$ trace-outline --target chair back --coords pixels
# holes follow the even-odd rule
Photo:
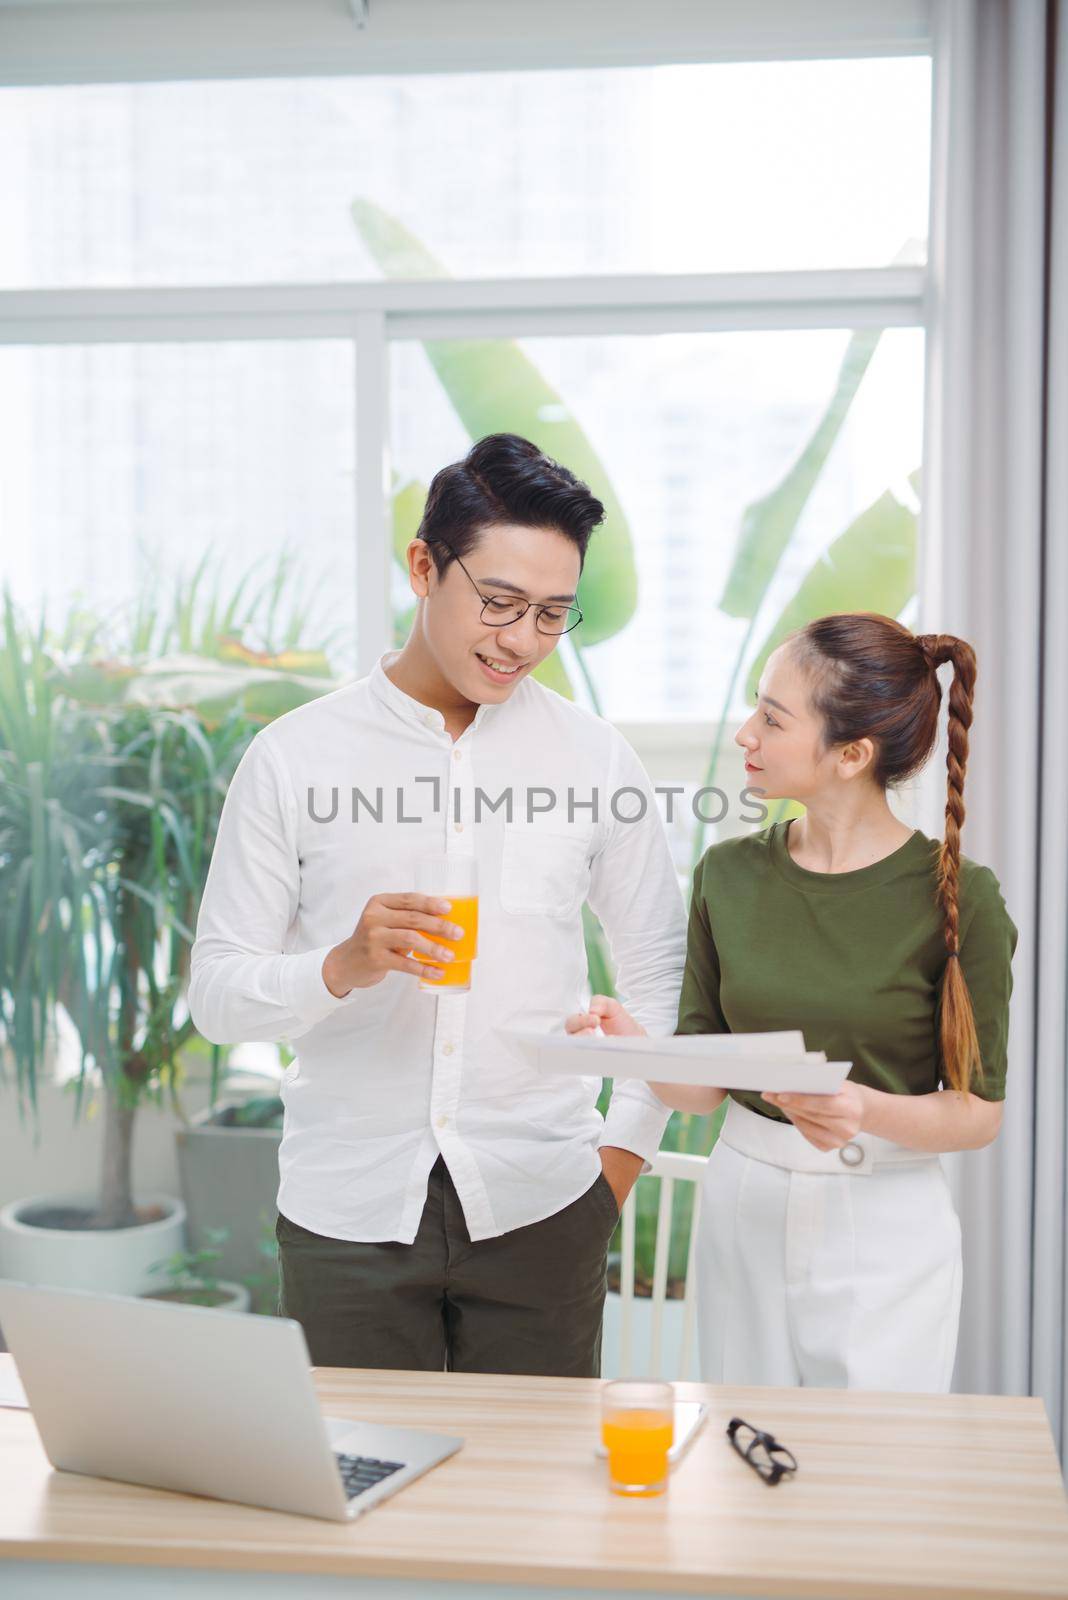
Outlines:
[[[696,1314],[695,1269],[696,1242],[700,1203],[699,1181],[706,1164],[706,1157],[674,1152],[658,1152],[652,1162],[651,1172],[641,1175],[624,1204],[621,1221],[619,1376],[676,1379],[688,1376],[693,1356]],[[648,1371],[635,1372],[635,1294],[636,1198],[638,1187],[654,1178],[660,1179],[651,1300],[650,1306],[651,1326]],[[665,1308],[673,1214],[679,1184],[693,1184],[693,1202],[687,1255],[681,1338],[675,1358],[667,1357],[671,1370],[665,1372]]]

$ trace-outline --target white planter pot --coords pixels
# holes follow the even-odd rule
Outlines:
[[[686,1371],[679,1371],[684,1323],[684,1301],[671,1299],[666,1300],[663,1309],[660,1368],[656,1373],[651,1370],[652,1326],[652,1301],[648,1298],[636,1297],[632,1303],[631,1359],[629,1372],[622,1372],[620,1356],[622,1323],[622,1308],[619,1294],[611,1290],[606,1297],[602,1341],[602,1377],[662,1378],[671,1381],[700,1379],[696,1342]]]
[[[79,1230],[37,1226],[21,1221],[22,1214],[37,1206],[64,1205],[91,1207],[94,1199],[88,1196],[41,1196],[14,1201],[0,1209],[0,1276],[35,1284],[136,1296],[159,1285],[159,1277],[150,1275],[151,1266],[185,1248],[185,1208],[181,1201],[172,1196],[153,1194],[138,1197],[138,1204],[158,1206],[165,1212],[161,1219],[123,1229]]]

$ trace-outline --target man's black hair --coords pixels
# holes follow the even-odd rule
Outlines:
[[[463,558],[476,542],[480,532],[493,524],[507,523],[559,531],[578,547],[582,564],[591,533],[604,517],[604,506],[572,472],[543,453],[533,443],[515,434],[499,433],[478,440],[463,460],[441,469],[432,479],[417,536],[429,545],[438,575],[445,573],[455,554]]]

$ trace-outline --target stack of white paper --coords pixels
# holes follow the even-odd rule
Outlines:
[[[670,1082],[740,1090],[834,1094],[847,1077],[852,1063],[828,1061],[824,1052],[807,1051],[800,1030],[769,1033],[692,1035],[662,1038],[632,1037],[618,1038],[596,1035],[541,1034],[500,1029],[502,1037],[543,1073],[591,1077],[636,1078],[652,1082]]]

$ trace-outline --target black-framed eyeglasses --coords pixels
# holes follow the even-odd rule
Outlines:
[[[481,620],[491,626],[499,627],[518,622],[534,604],[536,612],[535,622],[538,632],[549,635],[559,635],[569,632],[583,620],[583,614],[579,607],[548,602],[538,603],[522,600],[517,597],[500,595],[488,596],[483,593],[456,552],[447,546],[483,602]]]
[[[791,1452],[777,1441],[772,1434],[755,1429],[741,1418],[735,1417],[729,1422],[726,1432],[734,1448],[743,1458],[771,1486],[776,1485],[783,1476],[797,1470],[797,1461]]]

